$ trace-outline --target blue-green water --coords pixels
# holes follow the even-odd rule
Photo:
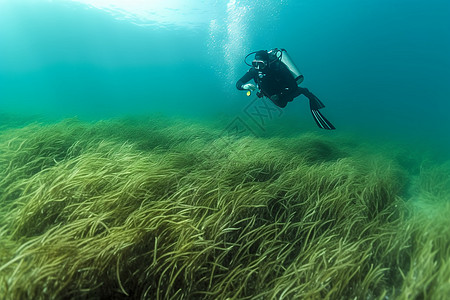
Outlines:
[[[117,298],[142,299],[407,299],[443,299],[450,294],[450,218],[450,122],[450,1],[278,0],[163,0],[0,0],[0,291],[1,299]],[[236,90],[235,83],[248,69],[243,60],[248,52],[276,47],[286,48],[305,76],[304,84],[327,105],[323,112],[338,129],[331,131],[318,129],[312,118],[306,98],[302,96],[280,110],[267,101]]]
[[[414,0],[344,1],[321,0],[205,1],[121,1],[28,1],[0,0],[0,112],[16,115],[35,114],[55,119],[77,116],[82,119],[101,119],[126,115],[157,113],[208,118],[217,114],[240,116],[252,99],[234,88],[235,82],[248,70],[242,59],[251,51],[278,47],[287,49],[305,76],[303,85],[315,93],[328,106],[323,112],[341,132],[353,132],[423,143],[435,147],[450,147],[448,112],[450,107],[450,2],[445,0],[418,1]],[[285,108],[280,118],[298,118],[305,131],[318,130],[310,115],[305,98],[300,97]]]

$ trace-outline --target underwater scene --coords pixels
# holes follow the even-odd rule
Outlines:
[[[450,35],[450,1],[384,0],[373,1],[343,0],[164,0],[0,0],[0,299],[450,299],[450,291]],[[283,107],[262,89],[263,69],[284,60],[281,55],[270,61],[258,58],[258,51],[278,49],[293,61],[304,79],[299,86],[308,90]],[[258,70],[257,86],[241,89],[239,82],[249,69]]]

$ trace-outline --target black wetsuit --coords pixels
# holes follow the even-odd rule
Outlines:
[[[278,106],[283,108],[291,101],[296,97],[303,94],[308,97],[309,89],[298,87],[298,86],[294,78],[288,68],[284,64],[279,61],[271,62],[267,67],[260,71],[253,68],[250,68],[244,76],[236,82],[236,86],[238,90],[243,90],[242,86],[246,83],[253,79],[260,89],[262,94],[261,97],[265,96],[269,98]]]

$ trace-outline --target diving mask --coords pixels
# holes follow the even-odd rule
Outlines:
[[[252,66],[257,70],[261,70],[265,68],[266,66],[267,68],[267,63],[265,61],[261,60],[253,60],[252,62]]]

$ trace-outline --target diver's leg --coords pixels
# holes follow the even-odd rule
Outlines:
[[[318,110],[325,107],[325,105],[311,92],[306,88],[304,88],[298,87],[297,91],[298,95],[302,95],[302,94],[309,99],[310,103],[310,106],[316,110]]]
[[[309,93],[308,89],[304,88],[298,87],[294,92],[292,95],[293,98],[295,98],[303,94],[304,94],[305,91],[308,91]]]

